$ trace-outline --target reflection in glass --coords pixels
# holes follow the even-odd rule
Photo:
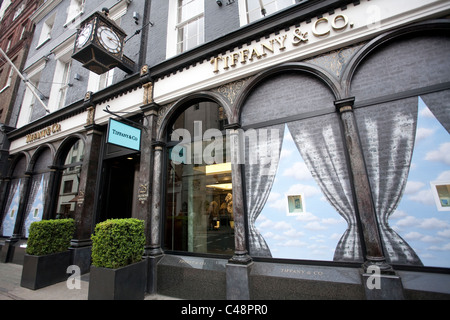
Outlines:
[[[79,185],[81,174],[84,150],[84,143],[79,139],[71,148],[68,153],[64,165],[59,190],[56,218],[66,218],[73,217],[73,213],[78,199]]]
[[[450,217],[445,206],[446,200],[449,199],[447,186],[450,181],[450,162],[447,157],[450,149],[450,136],[444,125],[449,125],[443,119],[439,119],[436,115],[441,110],[445,110],[445,104],[436,106],[433,104],[427,105],[419,96],[418,105],[417,125],[413,155],[404,193],[394,213],[390,218],[389,222],[392,227],[416,252],[425,266],[450,268],[450,252],[449,248],[450,226]]]
[[[168,142],[167,155],[166,180],[164,246],[166,250],[232,255],[234,251],[234,221],[232,205],[232,192],[231,163],[224,163],[226,156],[226,138],[221,136],[211,141],[203,140],[205,132],[210,129],[215,129],[220,135],[226,120],[223,111],[217,104],[209,102],[201,102],[190,107],[175,120],[169,133],[169,140],[176,140]],[[208,151],[212,151],[210,156],[215,159],[219,158],[223,160],[212,163],[205,162],[204,156]],[[185,129],[182,141],[178,141],[172,133],[177,129]],[[222,146],[221,150],[208,148],[212,143]],[[216,157],[218,152],[222,152],[223,157]]]

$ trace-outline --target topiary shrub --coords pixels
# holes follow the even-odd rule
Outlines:
[[[26,252],[28,255],[40,256],[63,252],[68,250],[72,238],[75,231],[75,224],[74,219],[61,219],[59,220],[44,220],[32,223],[30,226]]]
[[[107,220],[96,225],[94,233],[91,237],[93,242],[92,249],[92,264],[97,267],[101,267],[115,269],[141,261],[145,245],[144,222],[141,220],[131,218],[127,219],[113,219]]]

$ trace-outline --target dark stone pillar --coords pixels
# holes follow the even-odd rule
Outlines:
[[[147,233],[147,241],[146,254],[148,262],[147,277],[147,293],[152,294],[157,294],[157,264],[163,256],[163,251],[161,247],[161,227],[162,205],[162,195],[163,157],[164,148],[165,144],[162,142],[156,141],[151,144],[153,151],[153,169],[151,197],[151,201],[149,225],[149,233]]]
[[[162,254],[161,243],[161,231],[162,199],[162,191],[163,161],[164,143],[156,141],[152,144],[154,157],[153,170],[152,192],[151,207],[150,236],[149,249],[148,254],[153,256],[157,256]]]
[[[14,232],[10,240],[13,241],[17,241],[21,239],[22,235],[22,231],[26,212],[26,208],[28,201],[29,192],[31,177],[32,179],[31,172],[26,171],[24,177],[20,179],[22,181],[20,193],[19,198],[20,196],[19,204],[16,221],[15,223]]]
[[[252,258],[248,255],[245,217],[244,208],[244,190],[242,178],[242,165],[240,159],[242,159],[240,145],[239,125],[236,124],[227,126],[227,132],[230,138],[230,147],[232,155],[231,160],[232,164],[233,202],[233,207],[235,239],[235,251],[234,255],[229,261],[226,267],[227,297],[228,300],[250,300],[250,271],[253,264]]]
[[[161,255],[158,241],[151,239],[158,239],[158,235],[153,236],[152,230],[157,233],[160,231],[152,229],[152,203],[154,186],[152,182],[154,173],[154,148],[153,143],[156,130],[156,123],[159,107],[156,103],[151,103],[140,108],[144,111],[143,126],[147,129],[142,131],[141,143],[142,149],[140,161],[140,168],[138,194],[137,218],[143,220],[145,225],[146,244],[144,256],[147,260],[147,280],[146,291],[151,294],[156,293],[157,289],[156,281],[157,279],[157,264],[162,255]]]
[[[96,185],[101,145],[102,133],[98,131],[96,125],[92,124],[85,127],[87,130],[86,135],[84,159],[81,172],[77,202],[74,215],[76,227],[75,235],[71,242],[71,248],[73,251],[73,264],[79,266],[83,274],[89,272],[92,240],[91,242],[91,235],[93,231],[95,218],[95,209]]]
[[[373,202],[369,179],[367,173],[363,154],[353,110],[354,97],[334,102],[341,116],[346,145],[349,157],[357,205],[366,252],[366,265],[375,264],[386,269],[392,269],[387,264],[383,252],[380,234],[379,233],[375,209]]]
[[[365,262],[363,266],[362,280],[365,290],[367,299],[401,299],[403,296],[403,290],[400,279],[392,268],[386,261],[379,231],[377,218],[365,162],[356,122],[353,110],[354,98],[349,98],[334,102],[341,117],[346,146],[349,158],[357,206],[357,212],[359,219],[364,243],[365,253]],[[373,285],[369,284],[373,281]]]

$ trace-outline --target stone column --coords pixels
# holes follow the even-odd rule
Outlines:
[[[386,268],[391,268],[386,263],[383,251],[380,234],[379,233],[377,219],[365,163],[358,131],[353,111],[354,98],[350,98],[334,102],[341,117],[345,139],[345,143],[349,157],[357,205],[366,251],[366,265],[375,263]]]
[[[162,257],[158,250],[158,242],[151,239],[154,239],[152,230],[152,201],[153,197],[152,193],[154,186],[152,182],[154,173],[154,148],[152,145],[155,135],[156,123],[159,107],[156,103],[151,103],[140,108],[144,112],[143,125],[146,129],[142,131],[141,144],[141,148],[140,167],[138,193],[137,218],[144,221],[145,228],[146,242],[144,256],[147,260],[147,292],[152,294],[156,292],[156,269],[158,261]],[[157,233],[158,229],[153,231]],[[159,237],[156,234],[155,238]]]
[[[26,209],[28,201],[29,191],[30,187],[30,183],[32,176],[31,172],[27,171],[22,179],[21,185],[19,205],[13,234],[10,240],[13,241],[17,241],[21,239],[22,235],[24,221],[26,213]]]
[[[71,242],[71,248],[73,251],[73,264],[79,266],[82,273],[89,272],[91,255],[91,248],[92,244],[91,237],[94,228],[95,216],[95,203],[99,161],[101,146],[101,141],[103,136],[95,124],[90,124],[85,127],[87,131],[85,144],[84,159],[82,167],[76,206],[74,215],[76,227],[74,238]]]
[[[152,189],[153,165],[153,151],[152,144],[156,122],[157,112],[159,106],[152,104],[140,108],[144,111],[143,125],[146,129],[142,131],[141,142],[141,151],[139,175],[137,218],[145,222],[146,246],[146,253],[150,247],[151,214],[151,198],[150,190]]]
[[[165,144],[164,142],[156,141],[152,144],[154,156],[153,171],[152,193],[151,206],[150,236],[149,255],[156,256],[162,254],[161,243],[161,226],[162,204],[162,191],[163,159],[163,155]]]
[[[162,195],[163,157],[164,148],[165,144],[162,142],[156,141],[151,144],[153,151],[153,172],[151,192],[151,202],[149,222],[149,228],[146,251],[146,255],[148,260],[147,292],[154,295],[157,291],[157,264],[164,254],[161,247],[161,226],[162,204]]]
[[[248,255],[245,216],[244,207],[244,190],[242,178],[242,161],[240,145],[239,124],[227,125],[227,132],[230,138],[230,142],[232,174],[232,181],[233,187],[232,191],[233,197],[234,231],[235,233],[235,252],[233,256],[229,261],[226,267],[227,297],[228,300],[250,300],[250,275],[251,267],[253,263],[252,258]]]
[[[346,146],[350,162],[351,173],[357,205],[357,214],[359,218],[365,249],[365,260],[362,277],[367,299],[403,299],[403,290],[400,278],[396,276],[394,271],[391,266],[387,263],[384,254],[373,199],[358,130],[353,110],[354,98],[342,99],[344,100],[335,101],[335,105],[341,117]],[[369,282],[377,283],[378,280],[383,286],[370,285]]]

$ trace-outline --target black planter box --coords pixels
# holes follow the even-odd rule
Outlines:
[[[143,260],[140,262],[116,269],[102,268],[91,265],[90,272],[88,300],[143,300],[145,296],[146,282],[147,260]]]
[[[41,256],[34,256],[26,254],[24,256],[23,266],[20,286],[33,290],[35,290],[68,280],[69,275],[67,269],[71,263],[71,251],[65,251],[65,252]]]

